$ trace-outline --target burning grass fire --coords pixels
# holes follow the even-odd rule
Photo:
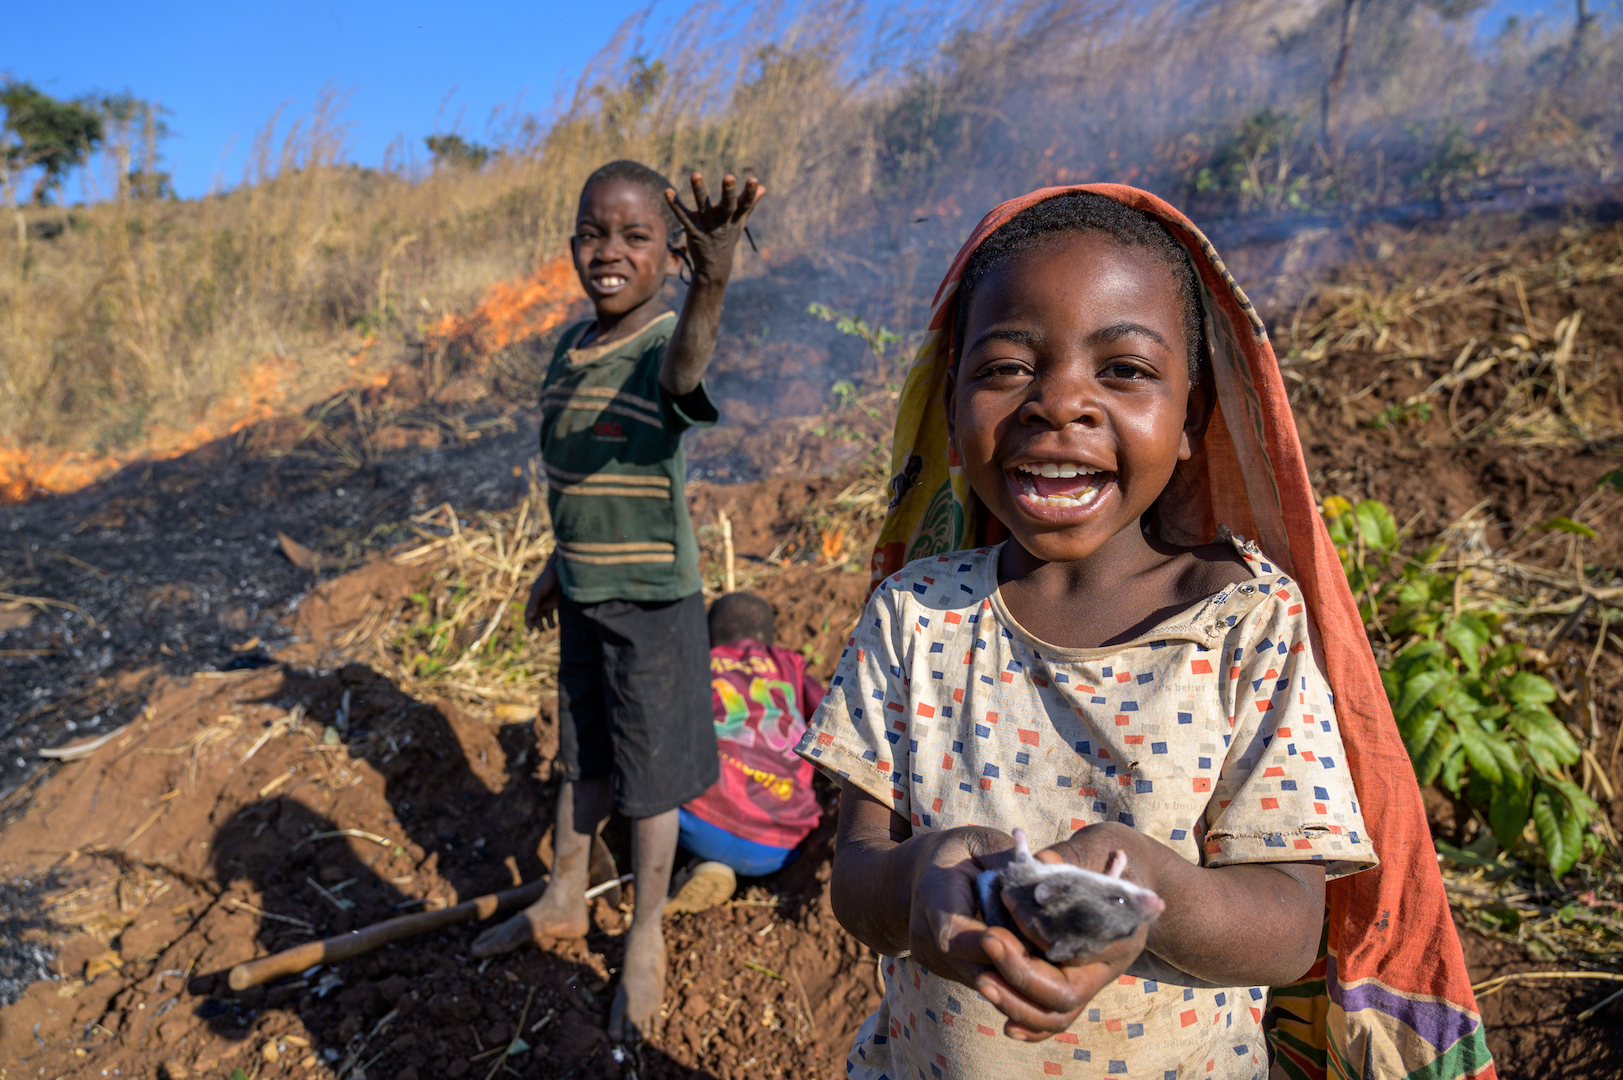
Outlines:
[[[0,447],[0,504],[20,502],[37,496],[66,494],[102,480],[134,462],[171,460],[219,439],[227,438],[264,421],[296,411],[295,391],[299,388],[302,371],[297,361],[269,355],[246,370],[240,389],[211,408],[208,415],[187,431],[153,424],[140,442],[117,454],[39,446]],[[491,286],[469,313],[445,315],[428,330],[424,352],[441,357],[451,354],[478,372],[492,356],[511,346],[547,334],[562,324],[580,293],[570,261],[555,258],[530,275]],[[369,337],[347,362],[348,376],[332,393],[380,386],[388,381],[389,372],[368,361],[375,341]]]
[[[178,457],[217,439],[228,437],[283,411],[290,386],[297,375],[297,364],[277,357],[265,357],[246,371],[241,390],[213,409],[210,416],[185,432],[156,424],[148,430],[142,443],[119,455],[36,446],[0,447],[0,504],[24,501],[38,495],[65,494],[99,481],[136,460],[162,461]]]
[[[457,349],[481,361],[510,346],[545,334],[561,325],[569,315],[570,306],[582,297],[573,265],[569,259],[558,258],[548,261],[528,276],[494,285],[484,293],[477,307],[465,315],[447,315],[434,325],[430,332],[431,346]]]

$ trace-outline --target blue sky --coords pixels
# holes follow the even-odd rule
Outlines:
[[[324,85],[349,93],[343,116],[350,126],[349,160],[376,166],[398,136],[421,154],[423,135],[455,128],[469,138],[483,138],[493,109],[521,100],[529,111],[546,111],[625,20],[649,9],[646,0],[543,1],[529,4],[350,0],[255,4],[169,2],[157,5],[101,0],[60,0],[61,4],[8,4],[0,44],[0,74],[30,81],[51,94],[70,98],[95,90],[127,90],[168,107],[174,136],[164,144],[165,164],[183,198],[237,183],[255,134],[283,104],[285,119],[307,114]],[[1549,0],[1494,0],[1481,25],[1491,32],[1508,13],[1548,11],[1553,19],[1570,20],[1572,3]],[[651,9],[650,30],[685,11],[692,0],[661,0]],[[76,177],[64,191],[69,201],[81,199],[84,191]]]
[[[492,109],[521,99],[530,111],[545,111],[625,20],[648,8],[647,0],[544,1],[521,4],[354,0],[306,0],[248,4],[170,0],[159,4],[79,0],[60,0],[61,5],[8,3],[0,36],[0,74],[30,81],[55,97],[75,97],[92,90],[127,90],[168,107],[174,136],[164,144],[165,163],[181,196],[202,196],[215,184],[236,185],[255,134],[285,102],[284,119],[307,114],[325,84],[350,93],[343,117],[350,127],[350,160],[379,164],[390,142],[402,135],[421,153],[423,135],[457,126],[466,137],[482,138]],[[691,0],[659,0],[651,18],[655,25],[685,10]],[[77,178],[64,191],[70,202],[83,197]]]

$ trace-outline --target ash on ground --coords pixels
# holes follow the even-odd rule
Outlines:
[[[14,1005],[27,986],[36,981],[57,978],[50,966],[57,956],[48,943],[49,936],[62,929],[41,913],[45,894],[59,885],[53,873],[31,877],[21,877],[0,883],[0,1006]]]

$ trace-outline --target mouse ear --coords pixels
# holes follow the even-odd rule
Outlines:
[[[1118,878],[1122,877],[1127,865],[1127,857],[1124,851],[1117,850],[1112,852],[1107,862],[1104,872],[1107,876]]]
[[[1059,890],[1053,883],[1044,882],[1038,884],[1033,891],[1034,900],[1040,906],[1046,906],[1055,896]]]

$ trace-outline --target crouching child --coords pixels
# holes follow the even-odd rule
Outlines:
[[[680,845],[699,860],[667,904],[667,912],[695,912],[729,899],[739,876],[757,877],[775,873],[795,858],[800,845],[820,821],[822,811],[813,788],[814,768],[794,753],[810,715],[825,694],[820,683],[806,673],[805,659],[796,651],[775,645],[775,611],[766,600],[750,592],[726,594],[713,602],[708,613],[712,701],[720,775],[715,785],[680,809]]]

